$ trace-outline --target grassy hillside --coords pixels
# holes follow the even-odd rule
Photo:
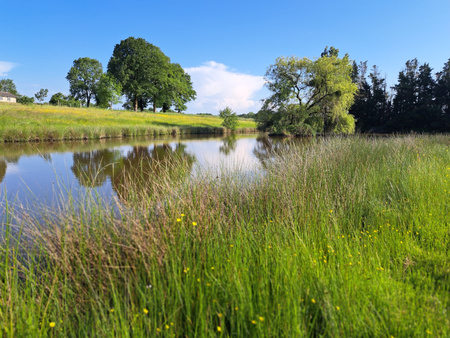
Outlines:
[[[101,138],[144,135],[151,136],[170,134],[176,134],[223,133],[224,129],[220,126],[223,120],[216,116],[205,116],[171,113],[137,113],[126,111],[109,110],[93,108],[78,108],[60,107],[45,105],[35,105],[27,106],[19,104],[0,104],[0,141],[9,141],[47,140],[76,139],[97,139]],[[254,130],[256,124],[252,120],[240,119],[238,128],[240,132]]]
[[[382,139],[352,138],[317,139],[301,148],[288,147],[266,165],[267,172],[248,175],[230,172],[218,177],[209,171],[184,181],[143,172],[141,181],[134,175],[128,187],[129,202],[115,206],[92,195],[76,206],[70,198],[57,210],[36,209],[43,226],[39,227],[26,207],[9,205],[0,250],[0,336],[103,337],[206,337],[223,336],[252,337],[450,337],[450,216],[450,157],[448,136],[409,136]],[[178,159],[169,171],[177,177],[185,175],[182,163]]]

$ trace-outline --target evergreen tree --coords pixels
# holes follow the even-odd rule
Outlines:
[[[419,72],[417,80],[417,105],[414,112],[413,129],[419,131],[431,131],[439,129],[440,115],[439,106],[436,101],[436,82],[433,78],[432,73],[432,68],[426,63],[419,67]]]
[[[419,69],[417,58],[406,62],[406,68],[399,73],[398,82],[393,88],[396,93],[393,102],[393,110],[389,126],[390,131],[396,131],[407,132],[411,131],[414,125],[414,119],[412,113],[415,109],[417,105],[417,92]]]
[[[436,97],[436,103],[438,104],[440,112],[440,118],[439,119],[440,121],[438,131],[450,132],[450,58],[445,64],[442,71],[437,74]]]
[[[359,90],[354,103],[350,110],[350,114],[355,116],[357,129],[362,132],[385,132],[385,124],[388,118],[390,106],[388,94],[386,90],[386,83],[385,79],[381,77],[377,66],[373,66],[372,71],[369,75],[370,83],[366,79],[365,74],[367,71],[367,61],[361,62],[359,66],[355,65],[355,72],[354,81],[357,85]]]

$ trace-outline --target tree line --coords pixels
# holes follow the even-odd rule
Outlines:
[[[149,104],[154,113],[159,107],[163,112],[170,111],[181,112],[187,110],[186,103],[196,98],[196,94],[189,76],[178,63],[172,63],[169,57],[164,54],[160,48],[141,38],[129,37],[116,45],[107,66],[107,71],[103,72],[103,66],[98,60],[87,57],[75,59],[66,77],[70,85],[70,96],[59,92],[51,96],[48,104],[68,106],[90,106],[94,101],[96,106],[103,108],[111,108],[115,104],[121,103],[120,99],[125,95],[127,101],[123,104],[123,108],[143,111]],[[18,96],[18,103],[29,104],[34,103],[34,98],[19,94],[12,79],[0,80],[0,90],[9,92],[14,95]],[[41,103],[48,94],[48,89],[42,89],[34,97]]]
[[[352,81],[358,85],[358,92],[355,97],[355,101],[349,112],[357,119],[357,129],[362,132],[390,133],[395,132],[450,132],[450,58],[445,64],[441,71],[433,74],[433,70],[428,63],[420,64],[417,59],[407,60],[404,70],[399,72],[397,84],[392,87],[392,91],[388,91],[386,79],[381,76],[377,66],[373,66],[367,78],[367,61],[353,64]]]
[[[267,88],[272,92],[271,96],[263,101],[263,105],[255,118],[259,129],[277,134],[353,133],[354,131],[376,133],[411,132],[450,132],[450,58],[441,71],[433,75],[432,69],[427,63],[421,64],[415,59],[406,62],[406,67],[399,74],[397,84],[388,91],[386,79],[381,76],[377,66],[373,66],[367,78],[367,61],[358,63],[352,62],[347,54],[341,58],[338,49],[327,47],[317,60],[294,57],[280,57],[268,69],[265,76]]]
[[[29,97],[18,93],[16,86],[12,79],[3,79],[1,80],[0,81],[0,91],[7,92],[16,96],[17,98],[16,102],[24,104],[31,104],[35,102],[35,98],[38,102],[42,103],[47,96],[48,94],[48,90],[46,89],[41,89],[36,93],[35,93],[34,97]]]
[[[116,45],[107,67],[107,72],[103,74],[103,67],[98,60],[85,57],[75,60],[66,77],[70,84],[71,95],[77,99],[85,101],[88,107],[93,99],[99,107],[110,107],[119,102],[119,98],[124,94],[127,99],[123,107],[136,111],[143,110],[150,105],[154,113],[159,107],[165,112],[172,109],[181,112],[187,109],[185,104],[196,97],[189,74],[185,73],[183,69],[179,64],[171,62],[169,57],[164,54],[159,47],[153,45],[141,38],[129,37]]]

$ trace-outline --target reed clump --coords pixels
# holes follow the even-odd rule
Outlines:
[[[136,185],[130,185],[125,174],[122,178],[123,190],[115,202],[92,194],[81,202],[66,201],[52,210],[41,209],[38,219],[22,208],[9,206],[5,217],[0,255],[0,327],[4,335],[117,336],[211,336],[218,335],[255,336],[446,336],[450,334],[449,308],[450,304],[449,213],[450,140],[448,136],[400,136],[384,139],[346,138],[316,139],[300,148],[290,147],[277,151],[262,170],[250,173],[226,172],[217,177],[210,169],[192,179],[188,174],[189,163],[170,160],[139,175],[131,175]],[[161,169],[172,173],[163,178],[150,171]]]

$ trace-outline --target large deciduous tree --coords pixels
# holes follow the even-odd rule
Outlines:
[[[160,103],[164,112],[173,105],[175,109],[179,113],[183,111],[187,108],[185,104],[190,101],[196,99],[196,93],[192,86],[190,75],[186,73],[180,65],[176,63],[172,63],[169,68],[168,83],[166,90],[162,93]]]
[[[108,71],[122,86],[122,91],[133,104],[134,111],[138,110],[139,101],[141,100],[141,109],[143,110],[148,102],[153,102],[154,109],[156,112],[156,101],[159,99],[161,91],[168,86],[168,74],[170,59],[157,47],[140,38],[129,37],[115,46],[112,56],[108,64]]]
[[[103,72],[102,65],[98,60],[85,57],[74,60],[73,64],[66,77],[70,84],[70,92],[76,99],[86,101],[86,106],[89,107],[91,99],[94,97],[98,82],[100,79]]]
[[[189,75],[184,72],[180,65],[171,63],[169,58],[156,46],[141,38],[128,37],[115,46],[112,56],[108,64],[108,73],[112,75],[122,86],[122,93],[126,95],[134,110],[143,109],[151,102],[154,113],[159,106],[166,110],[172,106],[179,111],[186,109],[185,103],[195,98],[196,93],[192,88],[192,84]]]
[[[353,101],[358,87],[352,81],[351,76],[353,67],[347,54],[343,58],[339,58],[337,48],[326,49],[320,58],[313,61],[307,58],[287,57],[281,57],[277,59],[275,64],[270,66],[266,73],[266,85],[273,94],[265,100],[262,108],[258,115],[259,129],[269,129],[270,131],[297,134],[323,132],[350,133],[354,132],[354,118],[347,113]]]

